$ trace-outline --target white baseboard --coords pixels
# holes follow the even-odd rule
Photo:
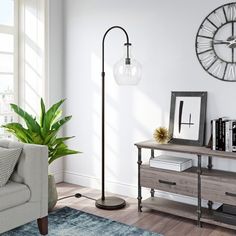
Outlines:
[[[62,171],[60,172],[54,172],[53,174],[53,172],[50,174],[54,175],[55,179],[56,184],[57,183],[60,183],[64,181],[63,176],[63,172]]]
[[[64,182],[75,184],[86,187],[97,189],[101,189],[100,179],[96,177],[78,174],[77,172],[64,171]],[[135,198],[137,197],[138,189],[138,187],[134,185],[130,184],[126,184],[118,182],[106,180],[106,191],[112,193],[130,197]],[[155,191],[155,196],[177,201],[193,205],[197,205],[197,198],[185,196],[177,194],[161,191],[157,190],[159,191]],[[142,191],[142,195],[143,199],[144,199],[150,196],[150,190],[148,189],[143,188]],[[216,203],[215,203],[213,205],[213,209],[219,208],[220,204]],[[207,201],[203,200],[202,201],[202,205],[203,207],[207,207]]]
[[[99,178],[91,176],[83,175],[76,173],[77,172],[64,171],[64,182],[80,185],[86,187],[97,189],[101,189],[101,183]],[[133,185],[129,184],[126,184],[118,182],[106,180],[106,191],[109,192],[121,195],[133,197],[137,197],[137,187]]]

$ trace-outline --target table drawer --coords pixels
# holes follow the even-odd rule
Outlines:
[[[236,185],[231,183],[224,182],[213,180],[205,179],[203,178],[201,182],[202,188],[202,192],[201,194],[203,199],[208,200],[210,200],[214,202],[224,203],[232,205],[236,205]]]
[[[158,169],[152,168],[141,168],[140,173],[140,177],[141,186],[149,188],[152,188],[156,189],[173,193],[181,194],[191,196],[197,196],[197,178],[195,178],[191,176],[185,176],[181,175],[181,172],[172,172],[170,171],[166,172],[162,171],[164,170],[158,171]]]

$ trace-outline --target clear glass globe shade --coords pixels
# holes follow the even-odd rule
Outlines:
[[[114,65],[113,71],[114,77],[118,85],[137,85],[141,79],[141,73],[142,71],[141,64],[130,55],[130,63],[127,63],[127,47],[125,47],[125,56]]]

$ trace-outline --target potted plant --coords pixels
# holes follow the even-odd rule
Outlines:
[[[13,134],[17,139],[25,143],[30,143],[44,145],[48,145],[48,161],[49,165],[56,160],[60,158],[68,155],[80,153],[81,152],[69,149],[65,142],[65,141],[70,139],[74,137],[58,137],[58,133],[61,129],[63,125],[69,121],[73,117],[71,116],[62,117],[62,110],[59,109],[65,100],[62,100],[57,103],[53,105],[46,111],[45,106],[43,99],[41,99],[41,111],[39,120],[38,120],[15,104],[10,104],[12,110],[24,120],[25,126],[20,123],[13,122],[2,126],[9,132]],[[49,174],[48,183],[49,197],[48,206],[49,212],[53,209],[57,202],[58,197],[55,182],[54,176]]]

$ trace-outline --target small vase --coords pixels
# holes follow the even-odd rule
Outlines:
[[[53,175],[48,175],[48,211],[51,212],[54,208],[57,203],[58,199],[58,195],[56,186],[55,179]]]

